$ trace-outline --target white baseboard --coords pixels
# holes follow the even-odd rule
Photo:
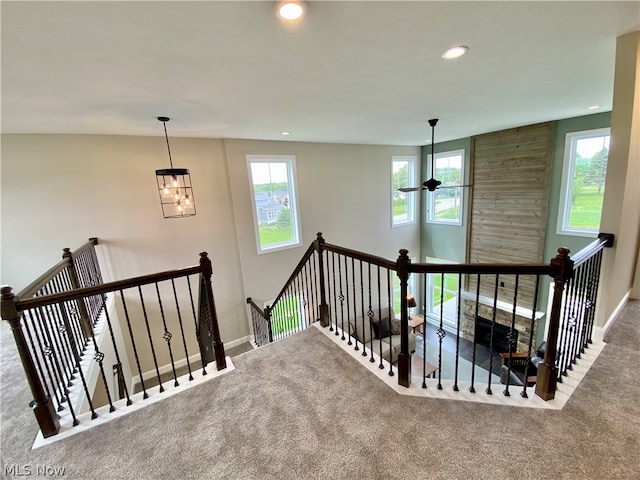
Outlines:
[[[225,349],[229,349],[251,341],[252,337],[248,335],[235,340],[234,340],[224,344]],[[158,368],[159,372],[161,375],[172,371],[172,367],[170,363]],[[131,391],[134,391],[134,387],[140,383],[140,375],[135,375],[132,379]],[[154,370],[150,370],[143,373],[143,378],[149,378],[157,376],[155,369]],[[189,363],[192,364],[200,360],[200,353],[199,353],[189,356]],[[187,365],[187,361],[184,358],[175,362],[175,368],[177,369]]]
[[[603,342],[606,335],[617,319],[620,314],[627,303],[629,299],[631,291],[629,290],[623,297],[620,302],[616,308],[612,313],[603,327],[595,326],[594,327],[592,335],[592,339],[595,341]]]

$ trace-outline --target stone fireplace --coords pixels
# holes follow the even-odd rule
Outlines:
[[[478,322],[476,316],[476,304],[475,295],[468,292],[463,292],[463,311],[462,332],[463,338],[473,342],[475,333],[480,333],[476,338],[479,344],[488,343],[487,335],[490,335],[491,323],[493,316],[493,299],[480,296],[477,307],[477,316],[485,321]],[[532,346],[533,351],[537,347],[535,337],[538,324],[544,317],[545,312],[536,312],[533,333],[531,326],[531,320],[532,314],[531,310],[521,307],[517,307],[515,317],[514,328],[517,332],[517,348],[513,351],[524,352],[528,351],[530,334],[534,334],[534,340]],[[498,301],[496,306],[494,334],[494,351],[508,351],[508,345],[506,337],[511,328],[513,309],[511,305],[505,302]],[[479,330],[475,330],[479,322]]]

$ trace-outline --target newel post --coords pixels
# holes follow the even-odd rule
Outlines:
[[[34,361],[29,350],[22,330],[21,319],[21,315],[18,311],[15,304],[18,299],[12,291],[12,287],[6,286],[1,286],[1,315],[2,319],[8,322],[13,333],[19,355],[34,399],[32,407],[41,431],[45,438],[58,434],[60,429],[59,418],[55,410],[50,397],[46,394],[37,372]]]
[[[87,339],[93,336],[93,329],[89,319],[89,315],[84,302],[82,299],[77,299],[76,303],[80,317],[80,323],[82,332],[86,340]],[[80,288],[80,284],[78,280],[77,270],[75,264],[75,260],[70,249],[71,248],[64,248],[62,258],[67,260],[69,263],[68,271],[71,284],[73,289],[77,289]]]
[[[555,396],[558,374],[556,364],[558,333],[560,322],[564,288],[567,281],[573,277],[573,262],[569,257],[570,250],[566,248],[559,248],[557,256],[551,260],[551,266],[555,267],[556,272],[553,276],[554,280],[554,289],[552,302],[552,306],[549,318],[549,325],[544,360],[538,367],[535,393],[545,401],[553,399]]]
[[[220,335],[218,321],[215,306],[211,281],[212,273],[212,265],[207,253],[203,251],[200,255],[200,263],[202,280],[200,294],[200,312],[205,308],[208,310],[208,323],[207,327],[213,339],[213,345],[217,370],[221,370],[226,368],[226,360],[224,348]],[[201,326],[201,335],[203,334]]]
[[[322,327],[326,327],[330,325],[330,320],[329,307],[326,301],[325,278],[325,274],[323,254],[323,245],[325,242],[321,232],[318,232],[315,242],[315,247],[318,253],[319,261],[319,272],[320,294],[320,304],[319,308],[320,324]]]
[[[411,383],[411,354],[409,351],[409,332],[408,315],[407,296],[409,272],[409,267],[411,260],[408,256],[408,250],[400,249],[400,254],[397,260],[397,272],[400,282],[400,290],[401,339],[401,350],[398,356],[398,384],[405,387],[409,387]]]

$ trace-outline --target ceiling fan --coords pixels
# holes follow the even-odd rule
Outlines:
[[[434,136],[435,126],[437,125],[438,119],[430,119],[428,122],[432,129],[431,148],[431,178],[428,180],[422,183],[422,186],[416,187],[402,187],[397,190],[404,192],[410,192],[426,190],[433,192],[437,189],[442,189],[462,187],[468,187],[473,185],[452,185],[440,186],[442,182],[434,178],[434,167],[435,163],[434,148]]]

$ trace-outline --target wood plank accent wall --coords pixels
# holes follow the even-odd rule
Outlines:
[[[545,263],[549,260],[543,258],[547,219],[549,193],[555,132],[555,122],[547,122],[476,136],[471,138],[472,195],[468,227],[469,233],[467,260],[472,263]],[[533,279],[521,279],[518,291],[518,304],[531,309],[535,285]],[[515,278],[500,278],[506,285],[499,288],[498,299],[513,302]],[[494,298],[495,280],[481,282],[481,294]],[[476,292],[476,278],[469,278],[468,290]]]

